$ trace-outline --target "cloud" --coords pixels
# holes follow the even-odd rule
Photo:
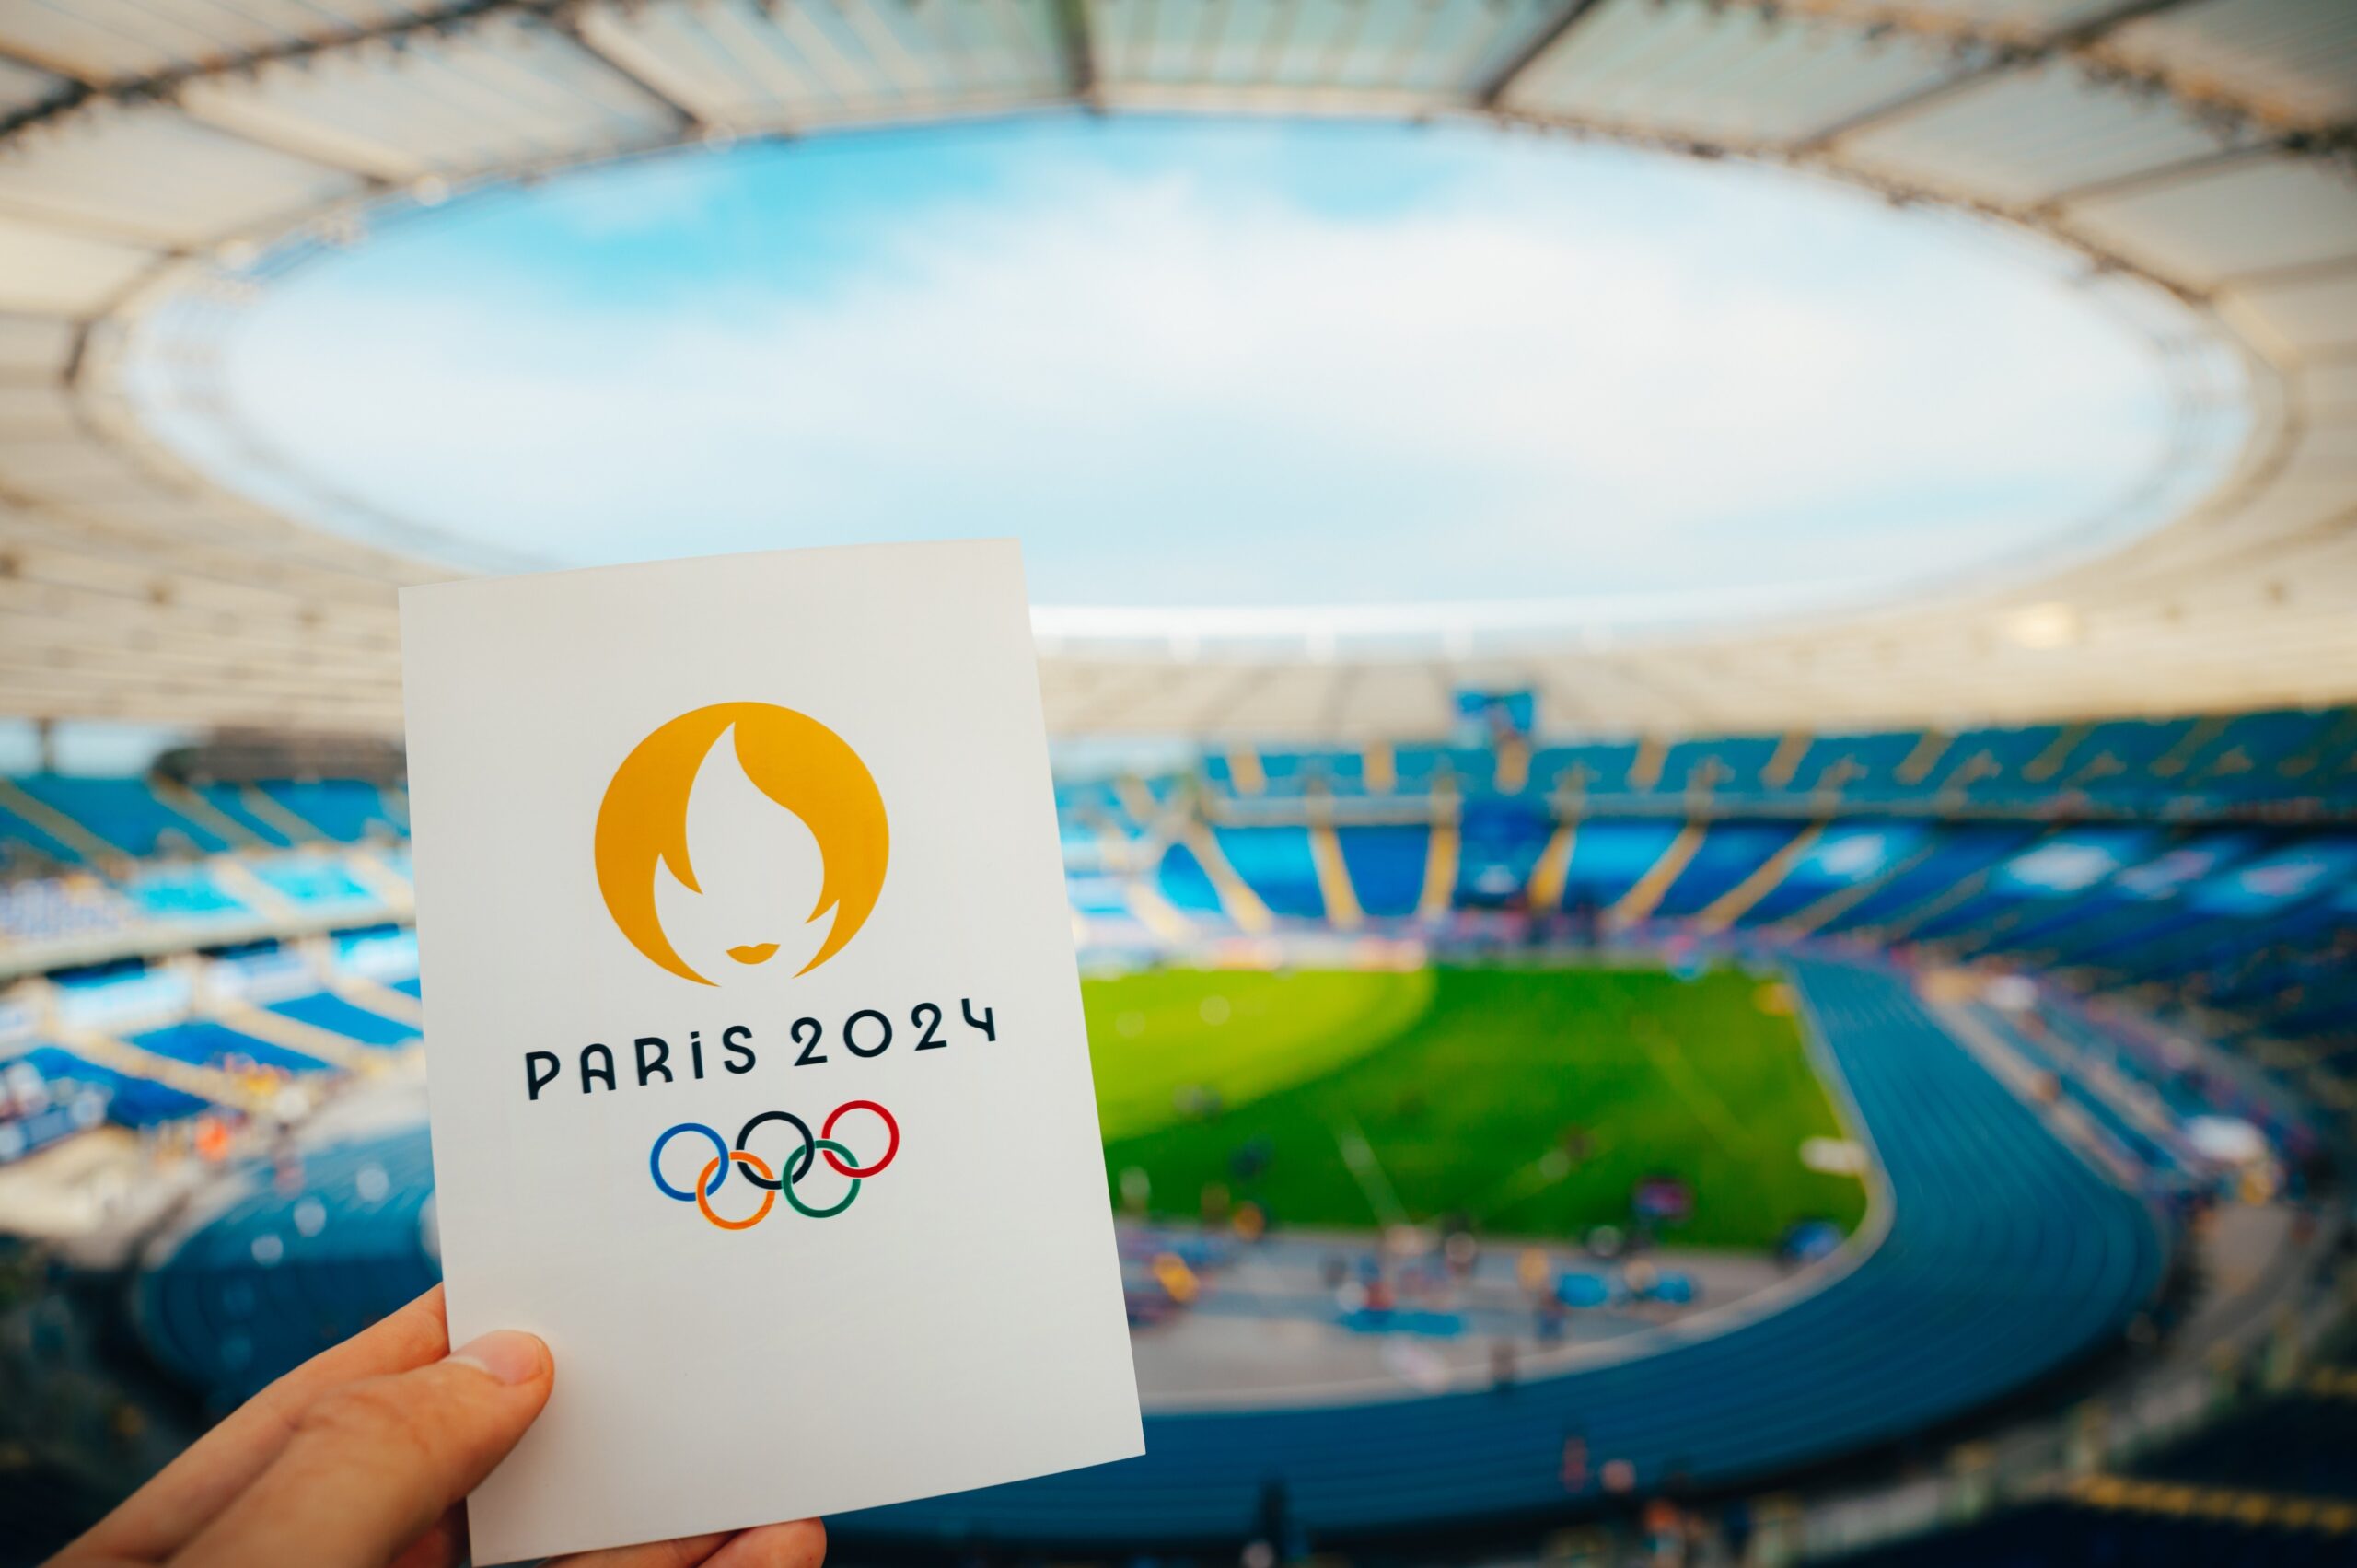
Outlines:
[[[789,285],[731,255],[704,291],[607,286],[595,301],[536,285],[528,270],[414,267],[346,288],[329,269],[261,306],[234,346],[230,386],[240,417],[276,448],[389,511],[554,560],[590,562],[770,545],[1007,533],[1025,537],[1036,598],[1060,604],[1318,604],[1864,587],[1998,558],[2097,514],[2154,460],[2162,429],[2155,376],[2143,350],[2045,272],[1930,221],[1759,170],[1685,166],[1625,153],[1467,145],[1406,198],[1353,205],[1304,199],[1300,167],[1256,176],[1250,158],[1189,159],[1182,137],[1144,159],[1033,140],[977,195],[954,187],[813,215],[864,226],[855,256]],[[726,159],[703,159],[689,193],[653,202],[690,250],[730,237],[692,231],[726,197]],[[563,194],[565,235],[632,226],[616,193]]]

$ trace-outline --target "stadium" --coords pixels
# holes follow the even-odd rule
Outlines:
[[[1558,582],[1351,600],[1179,532],[1226,598],[1059,591],[1033,611],[1069,894],[1148,1442],[1144,1458],[829,1520],[838,1560],[2002,1563],[2357,1562],[2357,1267],[2343,1170],[2357,1079],[2357,12],[2323,0],[57,0],[0,8],[0,709],[25,742],[0,794],[0,1557],[40,1562],[272,1378],[383,1317],[439,1278],[401,730],[398,587],[541,562],[494,531],[422,521],[242,426],[222,366],[276,299],[522,192],[756,156],[797,168],[842,142],[1024,123],[1353,122],[1474,131],[1816,192],[1937,224],[1935,243],[2018,250],[2133,339],[2156,436],[2101,504],[2049,537],[1844,597],[1605,614]],[[1345,521],[1325,543],[1336,577],[1399,546]],[[66,753],[99,731],[168,738],[100,766]],[[1108,534],[1145,503],[1088,489]]]

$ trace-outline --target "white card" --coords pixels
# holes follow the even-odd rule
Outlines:
[[[1019,551],[1001,540],[766,553],[412,587],[401,594],[408,752],[440,1239],[453,1342],[504,1326],[541,1334],[558,1366],[548,1411],[470,1503],[474,1558],[487,1563],[847,1511],[1136,1456],[1144,1446],[1095,1109]]]

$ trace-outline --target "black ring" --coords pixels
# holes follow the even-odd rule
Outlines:
[[[741,1128],[734,1147],[744,1152],[752,1132],[764,1122],[777,1121],[791,1123],[801,1135],[802,1143],[798,1166],[789,1163],[778,1179],[765,1179],[760,1176],[749,1166],[741,1167],[738,1173],[757,1187],[771,1191],[780,1191],[784,1181],[798,1181],[807,1175],[816,1156],[816,1141],[810,1129],[799,1117],[784,1110],[772,1110],[756,1115]]]

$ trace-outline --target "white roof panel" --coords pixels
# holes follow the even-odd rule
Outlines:
[[[0,373],[19,377],[61,377],[73,353],[77,332],[75,323],[64,317],[0,313]]]
[[[2163,273],[2206,287],[2239,273],[2312,264],[2357,254],[2357,192],[2349,176],[2327,164],[2288,157],[2230,159],[2176,178],[2071,203],[2062,214],[2066,226]]]
[[[1515,81],[1504,105],[1513,110],[1743,146],[1802,138],[1945,80],[1959,67],[1950,52],[1898,33],[1875,38],[1798,16],[1709,4],[1707,0],[1604,0]]]
[[[0,310],[82,315],[99,311],[160,258],[151,250],[71,234],[0,212]]]
[[[73,401],[65,387],[54,380],[29,384],[0,381],[0,439],[11,440],[71,438],[77,429]]]
[[[1106,78],[1113,86],[1256,87],[1275,84],[1353,92],[1419,91],[1471,96],[1486,86],[1562,13],[1563,0],[1098,0],[1092,12],[1097,52]]]
[[[2048,37],[2061,29],[2095,17],[2115,8],[2119,0],[1823,0],[1816,5],[1805,2],[1796,8],[1823,11],[1864,21],[1886,17],[1919,24],[1932,23],[1967,32],[2012,40],[2031,40]]]
[[[2247,306],[2282,343],[2302,345],[2308,352],[2357,347],[2357,256],[2346,266],[2318,274],[2296,274],[2278,280],[2246,284],[2233,290],[2233,296]]]
[[[569,37],[536,21],[480,25],[432,50],[372,48],[264,68],[250,81],[224,82],[189,95],[192,111],[373,172],[388,172],[388,166],[464,174],[495,166],[614,152],[661,139],[673,128],[670,114],[661,103]]]
[[[2357,413],[2357,356],[2346,356],[2306,366],[2298,372],[2296,377],[2307,401],[2314,408],[2331,411],[2336,413]]]
[[[2271,125],[2309,127],[2357,119],[2357,3],[2316,4],[2313,0],[2202,0],[2197,4],[2178,5],[2122,27],[2101,41],[2093,52],[2106,65],[2160,77],[2191,97],[2240,104]]]
[[[51,218],[101,236],[178,246],[205,243],[276,216],[292,215],[351,192],[358,184],[350,175],[203,127],[165,105],[146,105],[132,109],[75,112],[38,138],[0,151],[0,210],[26,218]]]
[[[1051,0],[929,0],[912,6],[892,0],[871,6],[853,0],[772,8],[750,0],[717,0],[695,6],[595,7],[579,15],[587,40],[708,122],[747,129],[773,129],[867,118],[895,110],[918,113],[1037,101],[1065,87],[1065,69]]]
[[[2061,64],[2007,73],[1971,83],[1905,114],[1892,116],[1841,139],[1845,161],[1942,191],[2015,208],[2030,206],[2071,190],[2204,156],[2235,145],[2252,133],[2202,121],[2167,97],[2130,92]]]
[[[89,81],[104,83],[234,63],[241,57],[288,44],[343,38],[441,6],[386,3],[382,0],[12,0],[0,10],[0,32],[24,55]]]

